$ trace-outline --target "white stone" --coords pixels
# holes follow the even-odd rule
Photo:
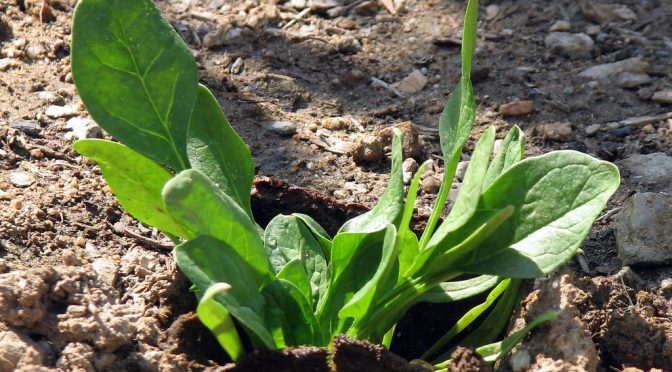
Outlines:
[[[654,266],[672,263],[672,235],[668,233],[672,230],[672,196],[659,193],[640,193],[632,196],[625,204],[616,219],[616,239],[618,254],[624,265]]]

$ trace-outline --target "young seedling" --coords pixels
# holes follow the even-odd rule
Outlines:
[[[332,239],[310,216],[298,214],[276,216],[262,231],[253,218],[249,201],[254,169],[250,151],[231,126],[214,96],[198,82],[197,66],[189,50],[150,0],[79,0],[73,20],[72,71],[80,96],[94,119],[120,142],[81,139],[73,148],[98,163],[107,182],[126,211],[144,223],[158,228],[175,240],[174,258],[192,283],[199,301],[197,314],[234,361],[246,354],[239,332],[243,332],[255,349],[305,345],[325,346],[339,333],[389,346],[397,323],[409,308],[420,301],[445,302],[457,301],[490,291],[484,302],[467,312],[422,358],[431,359],[444,350],[446,344],[492,307],[483,323],[462,340],[491,362],[501,357],[536,324],[554,317],[546,313],[523,330],[496,344],[514,306],[521,280],[548,274],[573,256],[621,179],[615,166],[575,151],[560,151],[522,160],[525,144],[522,132],[514,126],[493,158],[495,127],[486,128],[475,147],[458,196],[443,222],[439,223],[460,155],[474,123],[475,103],[470,79],[472,58],[476,42],[477,0],[468,1],[463,34],[461,78],[450,97],[439,121],[440,143],[445,162],[444,180],[427,226],[419,239],[409,228],[423,163],[405,195],[402,177],[402,134],[395,132],[389,185],[377,205],[369,212],[346,222]],[[446,361],[435,367],[446,368]]]

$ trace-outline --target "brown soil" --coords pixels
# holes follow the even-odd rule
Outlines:
[[[70,23],[75,0],[48,0],[46,9],[37,0],[0,0],[0,335],[0,370],[195,370],[222,367],[226,362],[213,340],[189,313],[195,302],[170,255],[170,241],[160,233],[133,220],[118,205],[95,164],[75,154],[66,128],[67,116],[87,117],[70,75]],[[157,3],[191,46],[200,67],[201,81],[215,93],[230,119],[252,149],[260,176],[279,179],[258,181],[254,213],[266,220],[276,213],[298,211],[314,215],[335,230],[341,220],[372,206],[387,182],[388,162],[383,158],[369,164],[355,163],[346,150],[364,135],[378,136],[384,128],[412,120],[422,138],[416,160],[440,159],[436,127],[441,110],[459,74],[459,48],[452,39],[460,33],[465,2],[452,0],[406,0],[402,12],[392,16],[379,1],[336,1],[353,5],[337,18],[317,9],[294,21],[299,11],[278,1],[172,0]],[[641,126],[607,126],[611,121],[670,112],[670,106],[650,100],[654,91],[672,87],[670,3],[663,1],[618,1],[634,13],[634,19],[602,19],[573,1],[483,1],[474,79],[479,102],[475,130],[465,152],[469,153],[475,138],[488,125],[496,125],[500,136],[515,123],[528,134],[528,155],[569,147],[613,162],[634,153],[672,152],[672,124],[663,118]],[[541,282],[524,303],[518,323],[547,308],[568,309],[560,322],[538,329],[511,359],[530,368],[608,370],[630,368],[672,370],[671,290],[661,288],[661,281],[672,276],[672,268],[636,269],[640,281],[616,275],[622,267],[615,250],[613,211],[642,186],[627,179],[584,244],[586,271],[576,261],[570,264],[571,277]],[[586,67],[638,56],[648,63],[651,82],[636,88],[622,88],[610,83],[596,85],[576,77]],[[557,20],[568,20],[574,33],[599,25],[596,48],[587,59],[569,59],[543,46],[548,29]],[[417,356],[417,348],[431,343],[440,330],[416,328],[416,333],[399,334],[392,348],[410,360]],[[371,77],[390,83],[402,80],[417,68],[429,79],[422,91],[402,97],[371,83]],[[270,353],[269,363],[326,357],[323,349]],[[533,114],[507,118],[498,113],[499,105],[518,100],[533,100]],[[269,121],[288,120],[297,126],[296,134],[287,138],[267,130]],[[445,309],[419,310],[408,319],[446,319]],[[58,119],[45,114],[50,105],[72,105],[76,111]],[[418,215],[428,215],[434,197],[429,189],[420,195]],[[543,125],[569,123],[570,133],[557,137]],[[222,45],[206,48],[203,43],[221,29],[226,39]],[[371,346],[352,353],[390,354]],[[547,306],[533,306],[546,288]],[[487,5],[498,5],[499,13],[487,17]],[[599,123],[601,130],[588,136],[586,127]],[[319,194],[283,182],[319,190]]]

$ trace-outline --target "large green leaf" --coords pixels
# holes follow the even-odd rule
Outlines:
[[[306,277],[309,281],[311,290],[308,298],[312,304],[316,304],[325,293],[329,282],[329,271],[328,264],[321,247],[302,220],[295,216],[278,215],[266,227],[264,238],[266,251],[274,271],[278,274],[290,262],[294,260],[300,260]],[[294,283],[300,288],[303,286],[299,283]],[[295,278],[301,278],[294,275]]]
[[[259,292],[260,285],[251,263],[241,256],[233,247],[226,243],[205,235],[201,235],[176,247],[174,253],[177,263],[181,270],[197,288],[202,295],[211,287],[223,282],[228,284],[232,287],[226,291],[218,291],[214,296],[215,300],[219,303],[251,333],[257,337],[251,340],[259,347],[274,348],[275,343],[263,319],[259,314],[263,314],[264,308],[264,299]],[[226,314],[220,312],[217,317],[225,319]],[[210,307],[211,310],[217,311],[217,307]]]
[[[499,209],[512,204],[515,208],[514,214],[474,251],[473,255],[460,263],[462,269],[468,273],[497,275],[521,278],[532,278],[548,273],[573,256],[590,230],[595,219],[604,207],[608,199],[618,187],[620,180],[619,172],[614,165],[575,151],[558,151],[521,161],[510,168],[495,181],[481,196],[478,208],[484,210]]]
[[[96,139],[88,139],[75,142],[73,146],[75,150],[97,162],[108,184],[124,209],[130,214],[145,224],[156,227],[166,233],[180,237],[187,237],[186,233],[181,226],[174,221],[167,210],[161,195],[164,184],[170,180],[172,176],[167,170],[152,160],[136,152],[121,144],[109,141]]]
[[[220,240],[234,249],[254,270],[258,284],[271,277],[270,266],[257,226],[234,200],[226,194],[205,175],[199,171],[192,168],[179,173],[165,185],[163,192],[164,201],[173,219],[186,229],[192,232],[191,237],[200,234],[208,235]]]
[[[248,147],[232,127],[212,93],[204,85],[199,85],[198,97],[191,116],[187,141],[187,154],[192,168],[200,170],[209,176],[223,191],[234,199],[247,213],[252,218],[250,195],[254,174],[254,164]]]
[[[178,171],[189,168],[186,152],[186,141],[189,119],[196,99],[198,76],[197,66],[191,53],[179,36],[162,16],[151,0],[80,0],[74,13],[72,35],[72,72],[78,92],[91,115],[104,129],[130,148]]]
[[[267,284],[261,292],[265,299],[266,303],[264,314],[267,324],[273,335],[277,347],[282,348],[288,346],[315,345],[321,346],[329,342],[323,336],[310,304],[298,288],[286,280],[278,279]]]
[[[435,303],[443,303],[459,301],[476,295],[482,293],[495,286],[502,278],[496,276],[486,275],[482,275],[473,278],[460,281],[455,281],[443,282],[438,286],[430,290],[421,297],[420,301]]]

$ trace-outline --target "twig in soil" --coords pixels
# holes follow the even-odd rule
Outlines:
[[[115,233],[129,237],[137,240],[142,243],[150,246],[157,249],[164,250],[171,250],[175,247],[171,244],[165,244],[138,234],[130,230],[125,227],[118,224],[113,224],[108,221],[108,224],[112,229]]]
[[[391,85],[381,80],[374,77],[371,77],[372,85],[381,87],[391,91],[392,92],[396,95],[401,98],[405,98],[404,94],[397,89]]]
[[[30,153],[31,151],[38,150],[40,151],[47,157],[58,159],[65,160],[72,163],[76,163],[76,160],[69,156],[63,153],[58,151],[52,150],[44,146],[25,143],[24,141],[19,140],[13,142],[13,145],[17,146],[17,147]]]
[[[288,39],[292,41],[297,41],[314,40],[322,42],[329,45],[329,40],[326,39],[319,36],[306,34],[305,33],[295,32],[290,31],[276,28],[268,28],[263,31],[275,36],[284,36]]]
[[[597,222],[606,219],[610,217],[619,212],[622,208],[623,207],[616,207],[606,212],[595,221]]]
[[[288,29],[290,27],[295,24],[299,20],[305,16],[309,13],[310,13],[311,9],[308,7],[303,10],[299,13],[291,20],[285,25],[281,28],[284,30]]]

